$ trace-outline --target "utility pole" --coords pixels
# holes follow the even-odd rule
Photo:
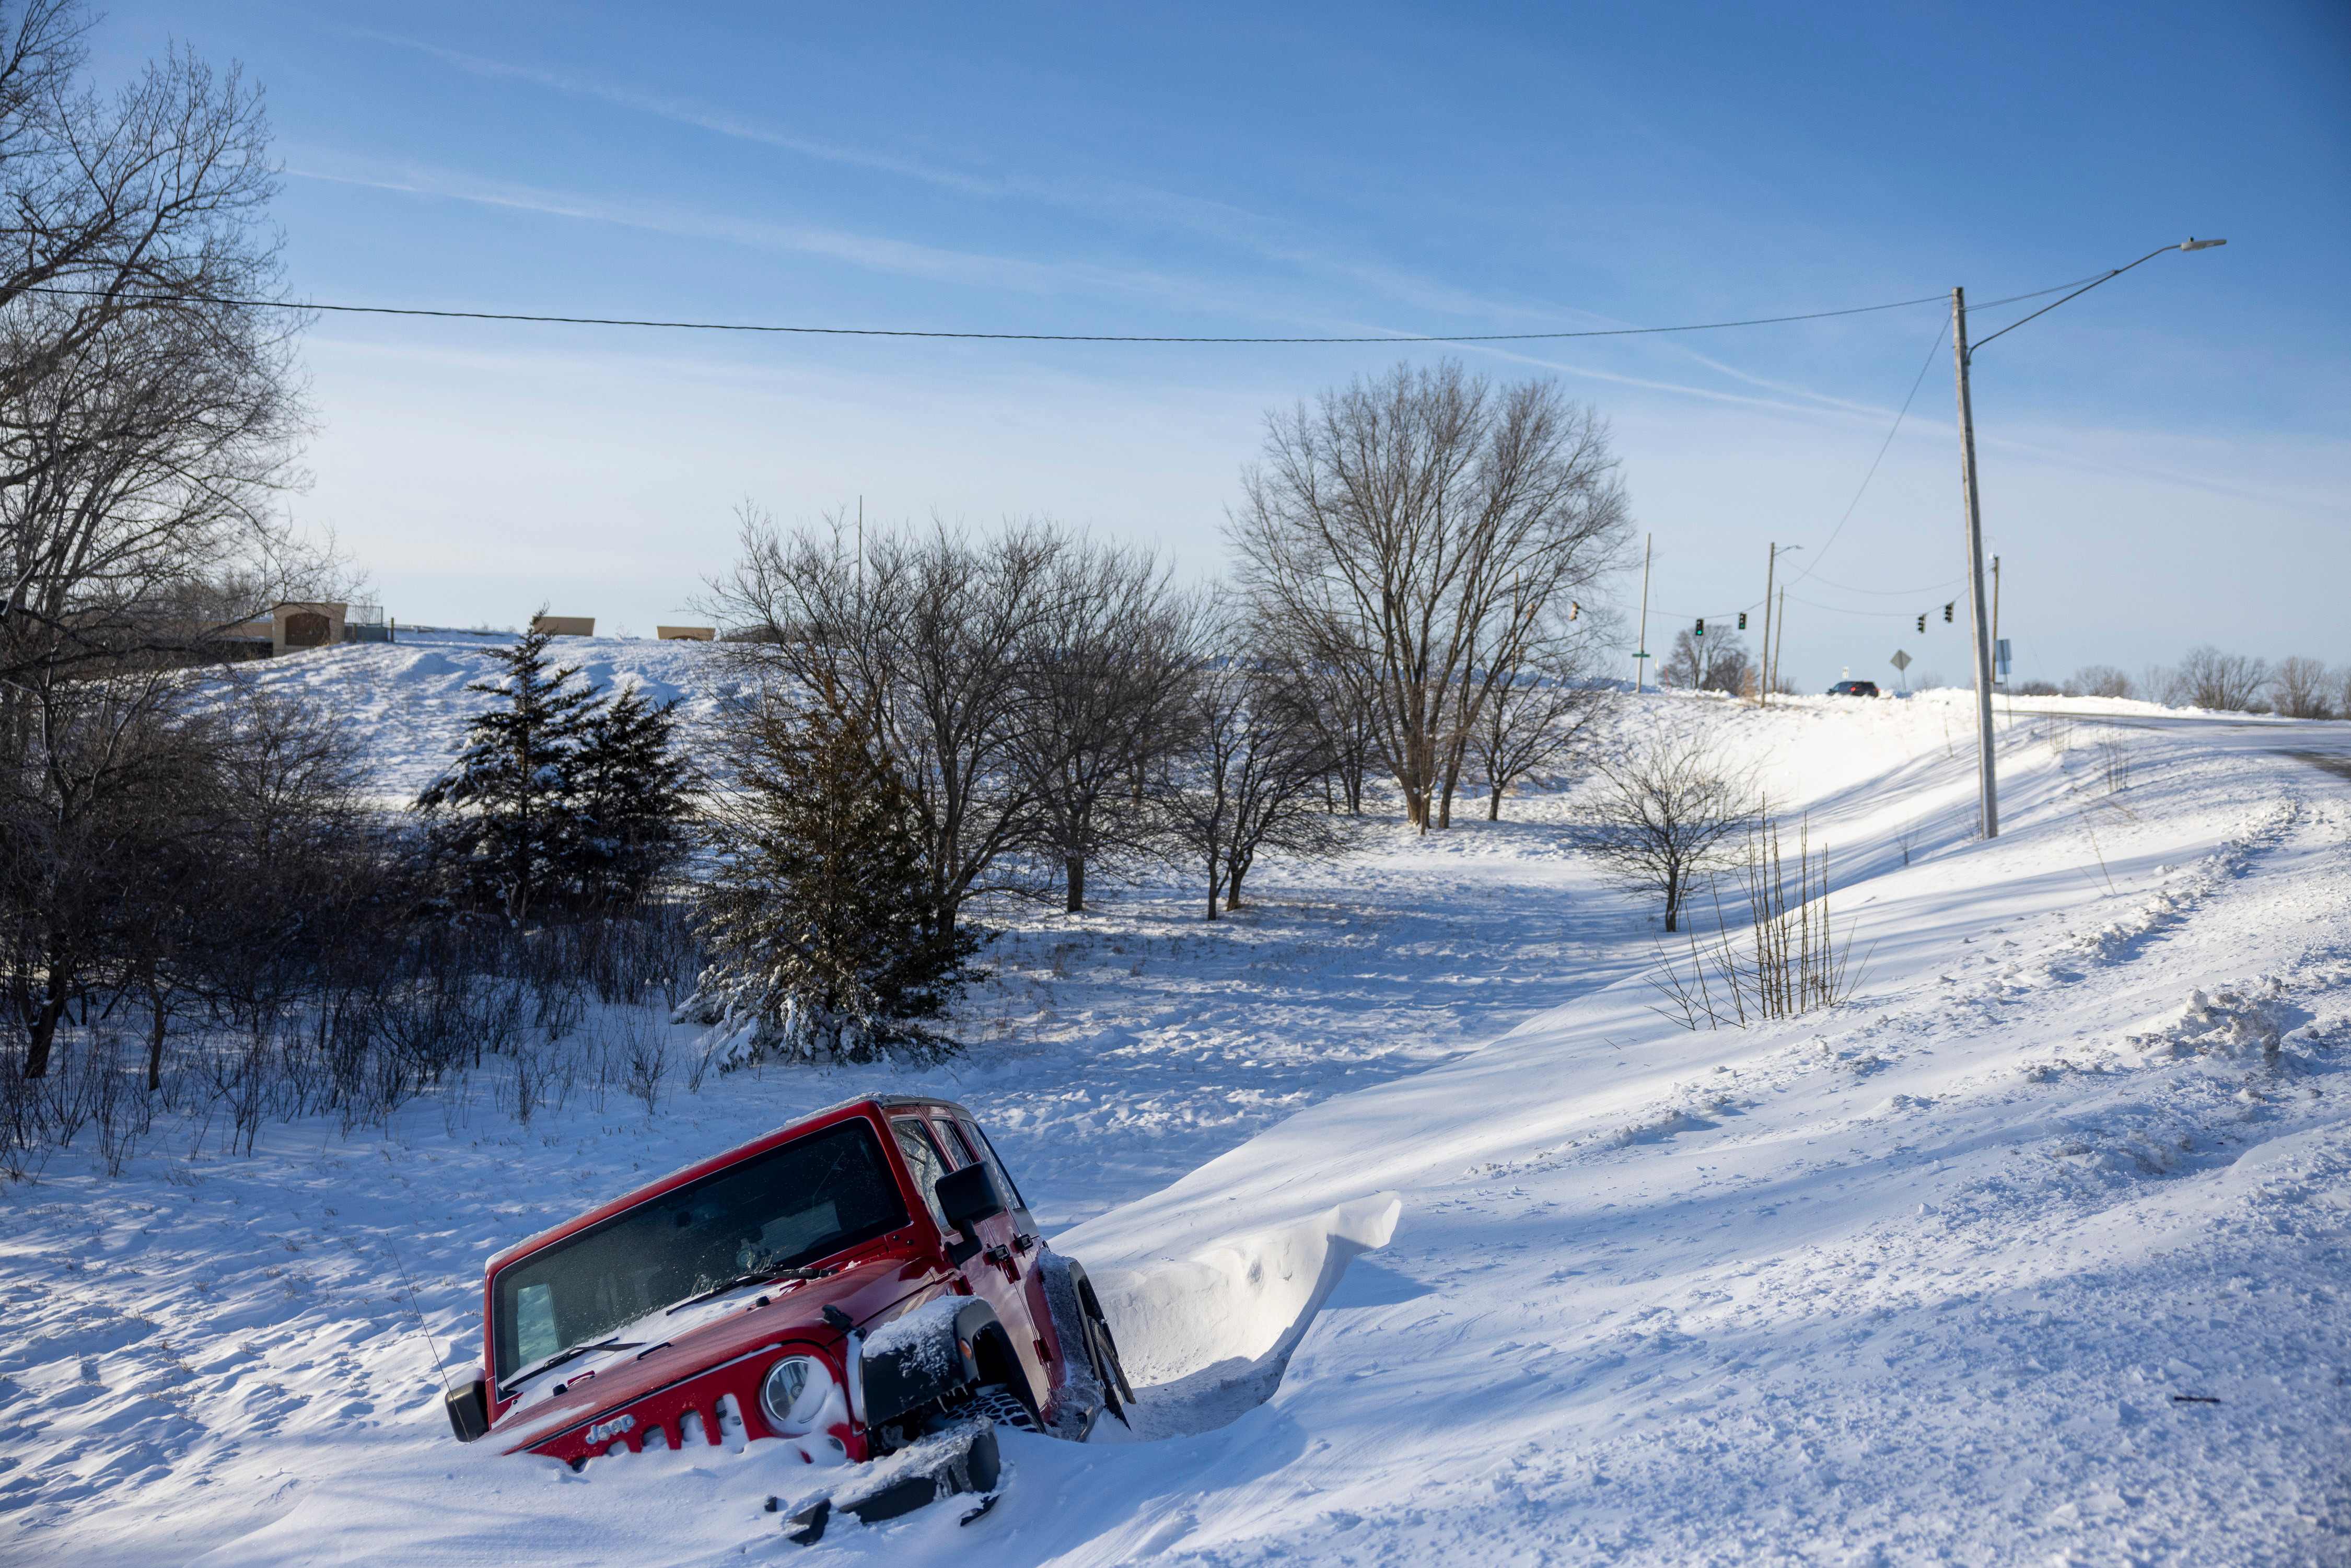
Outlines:
[[[1636,643],[1635,665],[1635,685],[1636,695],[1645,692],[1645,672],[1643,661],[1648,658],[1646,649],[1646,621],[1649,584],[1651,548],[1653,544],[1653,535],[1645,535],[1644,570],[1641,608]]]
[[[1786,590],[1779,590],[1779,612],[1777,618],[1778,630],[1777,636],[1779,645],[1783,645],[1784,641]],[[1771,658],[1771,676],[1776,686],[1779,664],[1778,646],[1774,646]]]
[[[1952,294],[1957,395],[1962,450],[1962,483],[1970,564],[1969,575],[1978,705],[1980,765],[1983,831],[1987,839],[1998,836],[1997,795],[1991,722],[1991,677],[1993,653],[1987,614],[1981,530],[1969,376],[1971,351],[1967,339],[1964,289],[1954,287]],[[1984,339],[1976,348],[1983,348],[1998,339],[2168,251],[2194,252],[2226,245],[2226,239],[2190,239],[2174,246],[2168,245],[2092,280]]]
[[[1979,730],[1979,768],[1982,829],[1986,840],[1998,836],[1998,810],[1991,696],[1991,658],[1970,382],[1964,288],[1954,287],[1952,299],[1958,412],[1962,450],[1962,482]]]
[[[1776,673],[1776,654],[1773,641],[1772,601],[1777,555],[1781,550],[1774,541],[1771,546],[1767,570],[1767,591],[1764,603],[1765,623],[1763,633],[1763,685],[1762,701],[1767,706]],[[1784,591],[1781,591],[1782,620],[1784,621]],[[1784,547],[1791,552],[1801,550],[1803,546]]]

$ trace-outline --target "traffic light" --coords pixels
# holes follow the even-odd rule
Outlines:
[[[1747,629],[1748,614],[1743,612],[1738,613],[1737,623],[1737,629],[1743,632]]]
[[[1701,639],[1705,633],[1705,622],[1703,618],[1698,618],[1695,626],[1695,636]]]
[[[1953,620],[1955,601],[1948,601],[1943,608],[1943,619],[1946,623],[1950,623]]]
[[[1917,617],[1917,630],[1920,633],[1924,632],[1928,617],[1926,613],[1922,612]]]
[[[1580,604],[1572,601],[1570,620],[1574,621],[1580,617]]]

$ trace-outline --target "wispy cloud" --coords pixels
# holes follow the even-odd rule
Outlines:
[[[597,197],[411,165],[395,169],[333,168],[313,163],[289,165],[294,177],[539,214],[650,232],[717,240],[778,253],[822,257],[867,271],[1037,296],[1086,289],[1144,298],[1172,308],[1228,315],[1250,312],[1251,307],[1213,287],[1183,277],[1072,261],[1046,262],[945,248],[829,227],[776,223],[631,200]]]
[[[1235,205],[1131,181],[1063,176],[1048,178],[1005,169],[958,167],[920,155],[807,134],[703,102],[622,85],[599,74],[493,59],[380,30],[355,30],[355,37],[422,54],[471,76],[527,83],[545,90],[597,100],[734,140],[826,162],[887,173],[982,199],[1026,201],[1183,233],[1317,277],[1343,280],[1395,301],[1457,317],[1547,324],[1593,319],[1587,312],[1520,300],[1501,300],[1378,261],[1333,253],[1298,232],[1294,224]]]

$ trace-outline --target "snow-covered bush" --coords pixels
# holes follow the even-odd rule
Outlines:
[[[700,938],[710,960],[679,1017],[706,1025],[705,1051],[722,1069],[758,1060],[862,1061],[896,1053],[938,1054],[954,1044],[925,1025],[967,980],[979,937],[944,913],[931,888],[914,795],[874,745],[869,724],[857,713],[829,705],[802,707],[780,686],[765,685],[739,698],[722,723],[720,748],[732,780],[708,819],[714,868],[696,894]]]

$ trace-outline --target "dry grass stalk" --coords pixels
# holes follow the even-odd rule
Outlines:
[[[1671,1005],[1655,1009],[1690,1029],[1736,1027],[1832,1009],[1849,998],[1862,976],[1849,956],[1854,926],[1849,922],[1841,944],[1833,929],[1826,852],[1810,849],[1808,823],[1799,826],[1797,863],[1792,868],[1785,862],[1777,821],[1767,819],[1749,837],[1744,862],[1736,872],[1747,895],[1747,923],[1742,940],[1722,908],[1719,883],[1715,891],[1719,929],[1709,939],[1690,934],[1687,964],[1660,949],[1662,974],[1652,981]]]

